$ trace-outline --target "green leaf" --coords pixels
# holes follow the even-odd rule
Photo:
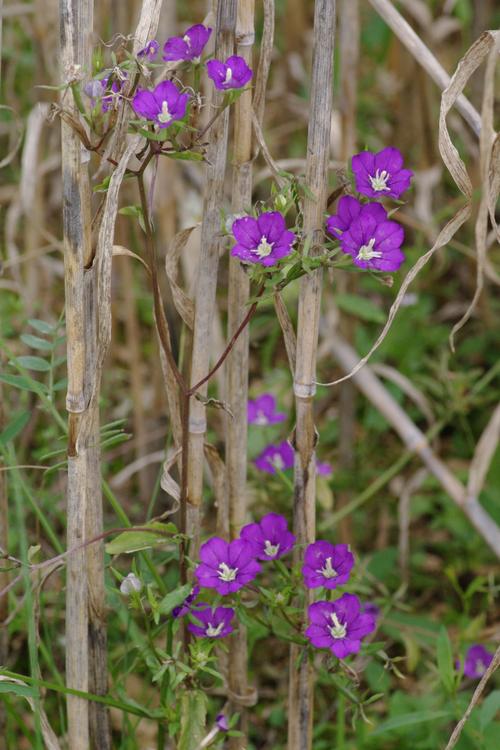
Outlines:
[[[29,319],[28,322],[32,327],[40,333],[47,335],[52,335],[56,329],[56,326],[49,323],[43,320],[37,319]]]
[[[5,374],[0,374],[0,381],[13,386],[22,390],[30,391],[39,394],[42,392],[47,390],[44,385],[24,376]]]
[[[27,685],[23,685],[7,681],[5,681],[5,678],[0,678],[0,693],[12,693],[16,695],[21,696],[25,698],[33,698],[37,695],[35,688]]]
[[[396,716],[386,721],[381,724],[369,734],[369,737],[375,737],[397,729],[403,729],[407,727],[422,723],[426,723],[440,719],[449,718],[453,715],[449,711],[443,710],[438,711],[427,711],[413,712]]]
[[[13,361],[23,368],[36,371],[43,372],[49,371],[51,368],[50,363],[46,360],[40,357],[32,356],[22,356],[16,358]]]
[[[174,608],[180,606],[191,592],[192,588],[192,584],[188,583],[175,590],[168,593],[160,602],[158,606],[158,610],[160,614],[167,615],[171,613]]]
[[[180,736],[178,746],[178,750],[198,750],[205,734],[206,710],[206,696],[202,691],[196,690],[192,690],[183,692],[181,699],[181,719]]]
[[[453,659],[452,646],[446,628],[442,626],[439,633],[437,641],[437,659],[438,669],[441,681],[448,693],[453,693],[455,685],[455,675]]]
[[[500,710],[500,690],[494,690],[483,701],[480,711],[480,724],[482,731],[493,721]]]
[[[120,209],[118,213],[122,215],[138,217],[142,217],[142,210],[140,206],[136,205],[128,205],[130,206],[125,206]]]
[[[370,300],[359,295],[345,293],[335,295],[335,301],[340,309],[365,321],[379,323],[384,323],[386,318],[385,314]]]
[[[198,152],[188,151],[180,151],[178,152],[167,152],[166,154],[169,158],[179,160],[195,161],[200,162],[204,160],[204,155]]]
[[[177,530],[174,524],[153,523],[144,528],[150,528],[151,532],[142,530],[138,531],[123,532],[116,537],[113,541],[106,544],[105,549],[108,554],[115,555],[125,553],[130,553],[151,548],[157,544],[169,541],[168,536],[175,534]]]
[[[21,341],[31,348],[38,349],[46,351],[51,351],[53,347],[52,343],[46,340],[34,335],[28,334],[22,334],[20,337]]]
[[[15,438],[24,428],[28,422],[31,416],[31,411],[24,411],[17,415],[0,434],[0,445],[4,446]]]

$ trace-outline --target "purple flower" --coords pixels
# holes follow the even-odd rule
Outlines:
[[[295,541],[295,536],[289,531],[286,519],[281,515],[274,513],[269,513],[262,518],[259,523],[252,523],[245,526],[241,529],[240,536],[252,546],[254,555],[261,560],[268,560],[280,558],[292,549]]]
[[[380,609],[377,605],[372,602],[367,602],[362,605],[361,610],[363,614],[368,614],[372,616],[376,620],[380,613]]]
[[[294,452],[292,447],[286,440],[276,445],[272,444],[266,447],[254,461],[255,466],[260,470],[268,473],[275,474],[277,469],[283,471],[293,467],[294,463]]]
[[[328,648],[337,658],[343,658],[350,654],[359,652],[362,639],[376,628],[376,624],[374,619],[370,614],[360,614],[360,602],[357,596],[345,593],[334,602],[320,601],[308,606],[309,626],[304,633],[316,648]]]
[[[230,56],[224,63],[218,60],[211,60],[206,64],[208,75],[212,80],[216,88],[220,90],[237,89],[244,87],[252,77],[252,71],[243,58],[239,56]]]
[[[288,255],[291,251],[291,247],[295,239],[294,233],[287,230],[284,218],[280,212],[264,212],[257,219],[247,216],[235,220],[232,225],[232,232],[238,243],[232,249],[231,254],[243,261],[249,263],[259,263],[265,266],[272,266],[280,259]]]
[[[152,62],[155,59],[158,53],[159,49],[159,43],[155,40],[151,40],[146,46],[137,53],[137,57],[141,59],[148,58],[146,59]]]
[[[195,573],[200,585],[205,588],[215,588],[219,594],[224,595],[235,592],[254,579],[261,569],[260,565],[255,559],[252,545],[240,538],[229,543],[218,537],[213,537],[201,546],[200,551],[201,562],[196,569]]]
[[[482,644],[475,644],[470,647],[465,655],[464,666],[464,674],[471,679],[477,679],[481,678],[493,660],[493,656]],[[460,668],[460,662],[457,663],[457,668]]]
[[[219,713],[216,717],[215,722],[216,725],[219,730],[219,731],[226,732],[229,730],[229,725],[226,717],[223,713]]]
[[[201,24],[196,24],[186,30],[183,37],[172,37],[167,40],[164,46],[163,60],[167,62],[178,61],[192,61],[198,63],[203,50],[211,35],[212,29]]]
[[[197,597],[200,591],[200,585],[195,585],[192,589],[190,594],[185,598],[183,603],[179,606],[174,608],[172,611],[172,616],[176,619],[185,615],[191,610],[191,605]]]
[[[310,589],[321,587],[332,589],[347,582],[354,563],[354,557],[346,544],[333,545],[326,541],[320,540],[309,545],[306,550],[302,570],[306,587]]]
[[[396,271],[405,260],[401,247],[404,240],[404,230],[398,223],[387,219],[387,214],[381,205],[374,203],[370,203],[362,207],[357,218],[353,220],[348,229],[342,233],[341,241],[341,248],[344,253],[351,255],[355,264],[359,267],[389,272]],[[385,215],[380,214],[382,209]]]
[[[274,396],[266,393],[261,395],[257,399],[248,401],[248,422],[252,424],[261,425],[266,425],[278,423],[286,420],[286,414],[278,412],[276,412],[276,400]]]
[[[367,150],[352,157],[352,168],[355,178],[356,190],[363,195],[374,198],[381,198],[385,197],[398,198],[409,188],[413,172],[403,168],[403,158],[401,152],[393,147],[388,147],[375,154]]]
[[[327,232],[340,240],[343,233],[349,229],[351,225],[358,217],[365,204],[350,196],[344,196],[338,201],[337,214],[328,217],[326,224]],[[377,203],[373,203],[372,213],[379,221],[383,221],[387,219],[387,213],[382,205]]]
[[[161,128],[165,128],[171,125],[174,121],[182,119],[185,115],[187,103],[189,98],[189,94],[182,94],[172,81],[166,80],[157,85],[154,90],[139,89],[136,93],[132,101],[133,108],[138,115],[151,120]]]
[[[328,477],[332,476],[333,472],[332,466],[327,462],[320,462],[318,461],[316,465],[316,471],[318,475]]]
[[[92,107],[95,107],[98,100],[101,100],[101,108],[104,113],[108,112],[113,106],[123,86],[124,80],[113,79],[110,86],[109,83],[111,74],[101,79],[93,79],[84,86],[84,93],[90,98]]]
[[[202,625],[198,625],[191,623],[188,624],[188,629],[198,637],[219,638],[224,637],[233,631],[231,621],[235,613],[234,609],[229,607],[219,607],[215,608],[206,607],[206,608],[197,610],[193,617]]]

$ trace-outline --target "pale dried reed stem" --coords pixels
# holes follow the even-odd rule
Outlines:
[[[62,166],[66,317],[68,368],[68,388],[66,404],[69,413],[67,511],[67,539],[68,549],[82,544],[86,529],[88,459],[86,447],[78,441],[81,419],[87,405],[85,390],[86,344],[86,316],[84,270],[84,260],[90,254],[91,230],[87,164],[82,161],[82,147],[78,137],[68,125],[62,122]],[[81,549],[68,559],[66,583],[66,680],[68,687],[84,691],[89,690],[88,632],[88,587],[85,550]],[[93,0],[60,0],[61,75],[63,82],[69,83],[82,75],[82,71],[90,67],[90,35],[93,25]],[[89,705],[83,698],[67,695],[68,724],[68,743],[72,750],[89,750]],[[77,112],[70,91],[66,91],[64,106],[76,118]],[[90,473],[99,469],[93,466]]]
[[[246,518],[247,418],[249,325],[240,336],[227,360],[227,397],[233,416],[226,415],[226,432],[227,500],[231,538],[237,538]],[[252,201],[252,93],[250,89],[242,94],[235,106],[234,153],[232,208],[235,214],[249,209]],[[228,314],[228,340],[235,333],[246,314],[249,295],[249,282],[247,274],[237,259],[231,257],[229,261]],[[238,711],[239,698],[244,700],[248,691],[246,629],[241,625],[238,635],[232,638],[230,645],[228,678],[230,695]],[[252,68],[252,49],[254,41],[254,0],[239,2],[236,29],[236,54],[244,58],[248,65]],[[243,713],[241,724],[244,736],[229,739],[229,747],[233,750],[242,750],[247,746],[245,713]]]
[[[201,230],[201,248],[197,279],[190,382],[192,387],[208,373],[215,308],[218,265],[221,245],[220,226],[220,213],[223,197],[228,131],[229,113],[227,109],[215,121],[208,133],[209,141],[207,152],[207,161],[203,218]],[[192,399],[189,422],[188,481],[187,531],[192,541],[191,554],[195,555],[199,544],[200,510],[202,498],[204,455],[204,444],[206,429],[206,410],[204,404],[196,399]],[[216,34],[216,58],[224,60],[233,52],[233,41],[236,16],[236,4],[230,0],[219,0],[217,11]],[[212,110],[221,105],[222,95],[213,88],[211,102]],[[199,390],[202,395],[206,394],[207,387],[205,383]]]
[[[314,424],[313,399],[315,393],[316,363],[322,275],[320,269],[301,278],[299,302],[296,363],[294,377],[296,409],[294,493],[294,526],[299,546],[313,541],[315,533],[315,504],[316,476],[315,459],[316,429]],[[310,196],[304,200],[304,235],[311,255],[318,253],[322,241],[324,216],[326,205],[332,101],[333,54],[335,27],[335,0],[316,0],[315,5],[310,114],[307,145],[306,184]],[[290,654],[288,750],[310,750],[312,741],[313,691],[311,664],[303,656],[303,648],[293,645]]]

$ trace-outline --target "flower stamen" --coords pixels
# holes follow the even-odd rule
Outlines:
[[[339,575],[337,571],[333,568],[332,563],[332,557],[327,557],[323,568],[317,570],[316,572],[321,573],[326,579],[331,579]]]
[[[357,257],[357,260],[361,260],[368,261],[374,258],[382,258],[383,252],[374,250],[375,238],[371,238],[368,244],[362,245],[359,249]]]
[[[278,554],[280,547],[280,543],[273,545],[270,540],[265,540],[265,544],[264,549],[265,554],[270,557],[274,557]]]
[[[172,119],[172,115],[169,111],[168,102],[163,100],[162,105],[162,109],[160,114],[158,114],[158,121],[161,123],[167,123],[171,121]]]
[[[346,637],[347,632],[347,628],[346,623],[341,623],[338,619],[337,615],[335,612],[331,614],[331,618],[333,625],[328,627],[331,634],[334,639],[342,639]]]
[[[379,170],[377,169],[374,177],[369,174],[369,179],[373,190],[377,192],[386,191],[390,192],[391,188],[387,186],[387,182],[390,178],[390,174],[385,170]]]
[[[218,575],[220,580],[226,582],[231,582],[235,580],[239,568],[230,568],[226,563],[222,562],[218,565],[219,571]]]
[[[255,250],[255,252],[258,256],[260,258],[266,257],[270,255],[272,251],[274,243],[269,243],[267,240],[267,236],[263,235],[258,246]]]
[[[219,623],[219,625],[215,627],[214,628],[210,622],[209,622],[205,631],[207,636],[210,637],[217,637],[221,632],[224,626],[224,622]]]

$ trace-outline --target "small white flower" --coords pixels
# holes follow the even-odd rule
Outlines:
[[[129,595],[133,592],[140,592],[142,588],[142,583],[137,577],[134,573],[129,573],[123,580],[120,585],[120,592],[125,595]]]

